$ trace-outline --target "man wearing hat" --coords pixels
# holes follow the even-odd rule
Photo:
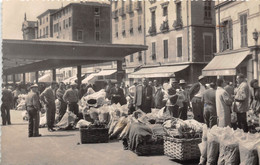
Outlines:
[[[178,93],[183,96],[182,103],[182,104],[179,108],[179,118],[183,120],[187,120],[187,113],[188,107],[190,107],[188,92],[186,88],[186,81],[183,79],[181,79],[179,83],[179,87],[181,88],[178,89]]]
[[[155,90],[154,94],[153,98],[154,96],[154,108],[160,109],[164,107],[165,106],[165,102],[163,100],[165,93],[163,89],[162,88],[162,87],[157,80],[154,80],[154,92]]]
[[[134,102],[136,107],[136,109],[140,109],[144,112],[146,113],[150,113],[151,112],[152,100],[153,95],[153,91],[152,87],[148,85],[148,80],[145,78],[143,78],[143,84],[144,85],[140,84],[136,86],[136,90],[134,100],[135,98]]]
[[[77,87],[77,84],[76,83],[72,83],[71,86],[71,88],[67,89],[64,94],[63,99],[68,105],[69,111],[73,112],[78,118],[79,116],[79,108],[77,103],[78,103],[79,98],[78,91],[76,87]]]
[[[126,101],[123,89],[121,88],[120,87],[120,82],[117,82],[114,87],[111,88],[110,96],[111,104],[116,104],[120,103],[122,105],[126,104]]]
[[[172,78],[170,79],[171,87],[170,89],[169,87],[167,94],[168,98],[166,104],[166,110],[171,116],[172,117],[178,118],[178,112],[179,106],[177,104],[178,96],[176,91],[178,88],[178,80],[177,82],[176,78]]]
[[[50,87],[46,88],[41,94],[40,96],[40,100],[45,104],[46,109],[46,113],[47,123],[48,131],[51,132],[56,131],[52,128],[54,127],[55,118],[56,108],[55,104],[56,94],[57,84],[56,82],[52,82]]]
[[[37,91],[38,93],[38,86],[39,85],[35,84],[30,87],[30,91],[27,96],[25,100],[26,109],[28,113],[28,119],[29,117],[28,124],[28,137],[38,137],[42,135],[40,134],[39,133],[39,112],[41,108],[39,97]]]
[[[203,112],[203,108],[204,108],[202,100],[203,93],[206,91],[206,86],[205,88],[206,81],[205,77],[201,75],[198,79],[199,82],[194,84],[193,85],[190,89],[189,91],[189,95],[192,103],[192,107],[194,116],[194,119],[202,123],[204,123]]]

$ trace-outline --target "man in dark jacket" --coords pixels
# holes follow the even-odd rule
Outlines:
[[[11,124],[10,115],[10,110],[13,105],[13,95],[11,91],[12,90],[7,89],[5,85],[4,88],[2,90],[2,100],[1,111],[2,121],[2,125],[6,125],[6,124],[10,125]]]
[[[42,135],[40,134],[39,133],[39,113],[41,105],[40,104],[39,97],[37,91],[38,93],[38,85],[35,84],[30,87],[30,91],[27,96],[25,101],[26,109],[27,110],[29,119],[28,124],[29,124],[28,127],[29,134],[27,135],[30,137],[38,137]]]
[[[204,123],[203,112],[203,105],[202,98],[203,94],[206,90],[205,86],[206,80],[204,76],[199,76],[198,80],[199,82],[194,84],[189,91],[190,98],[192,103],[192,108],[194,116],[194,119],[202,123]]]
[[[110,92],[111,100],[111,104],[115,104],[120,103],[122,105],[126,104],[126,101],[123,89],[121,88],[120,87],[120,82],[119,82],[115,84],[115,87],[112,87]]]
[[[164,104],[163,99],[165,94],[162,88],[156,79],[155,81],[154,79],[154,90],[155,88],[154,93],[154,97],[153,95],[154,99],[154,108],[160,109],[165,106],[165,102]]]
[[[140,84],[136,86],[135,99],[134,104],[135,102],[136,109],[140,109],[144,112],[146,113],[150,113],[151,111],[151,107],[153,94],[153,90],[151,86],[148,85],[148,83],[147,79],[144,78],[143,81],[143,85]]]

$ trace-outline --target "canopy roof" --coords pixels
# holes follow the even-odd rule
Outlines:
[[[130,78],[141,78],[145,77],[148,78],[165,77],[174,77],[175,75],[174,73],[181,71],[187,68],[190,65],[178,65],[174,66],[164,66],[149,68],[141,68],[140,70],[130,74],[129,77]]]
[[[249,58],[250,52],[248,51],[244,52],[241,52],[224,55],[218,55],[213,58],[206,67],[202,70],[202,74],[205,76],[233,76],[237,74],[237,70],[236,69],[248,56]]]
[[[3,73],[7,75],[44,70],[66,67],[81,65],[93,64],[110,61],[121,60],[126,56],[140,51],[147,50],[147,46],[141,45],[117,44],[95,44],[85,43],[74,41],[57,40],[53,39],[41,40],[14,40],[4,39],[2,43],[3,61]]]

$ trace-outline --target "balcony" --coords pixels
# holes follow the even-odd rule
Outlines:
[[[125,8],[123,7],[122,6],[119,10],[119,14],[120,16],[124,16],[125,14]]]
[[[133,34],[133,27],[129,29],[129,33],[132,34]]]
[[[113,19],[117,19],[118,17],[118,10],[116,10],[112,12],[112,17]]]
[[[173,26],[173,27],[175,30],[182,29],[183,25],[182,19],[178,19],[174,21]]]
[[[149,28],[149,31],[148,32],[151,36],[156,35],[157,31],[156,33],[156,27],[157,26],[153,25]]]
[[[142,10],[142,4],[141,6],[142,1],[138,1],[134,3],[134,9],[138,11],[141,10]]]
[[[161,32],[164,33],[169,31],[169,29],[168,20],[165,21],[164,20],[160,27]]]
[[[130,4],[126,6],[126,12],[129,14],[133,13],[133,6],[134,5]]]

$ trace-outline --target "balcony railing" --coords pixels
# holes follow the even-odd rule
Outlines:
[[[173,27],[175,30],[182,29],[183,25],[182,19],[180,18],[176,20],[175,20],[173,24]]]
[[[125,7],[121,7],[119,10],[119,14],[120,16],[124,16],[125,14]]]
[[[130,14],[133,13],[133,6],[134,5],[130,4],[126,6],[126,12]]]
[[[138,1],[134,3],[134,9],[138,11],[138,10],[142,10],[142,4],[141,6],[142,1]]]
[[[133,34],[133,27],[129,29],[130,34]]]
[[[118,10],[116,10],[112,12],[112,17],[113,19],[117,19],[118,17]]]
[[[164,20],[160,27],[161,32],[163,32],[164,33],[169,31],[169,29],[168,20],[165,21]]]
[[[151,36],[156,35],[156,27],[157,26],[153,25],[149,28],[149,31],[148,31]]]

